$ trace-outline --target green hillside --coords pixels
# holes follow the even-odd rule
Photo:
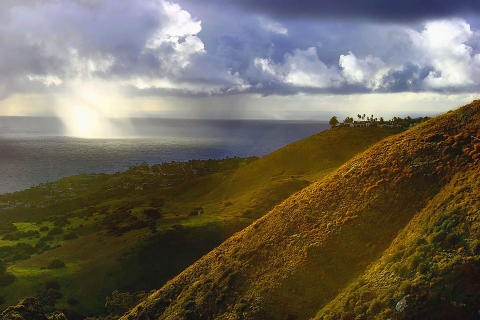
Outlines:
[[[373,318],[424,319],[477,318],[479,309],[480,258],[479,251],[478,186],[480,146],[471,136],[480,136],[480,100],[421,124],[407,131],[385,139],[359,154],[323,178],[296,193],[244,230],[237,233],[162,287],[121,319],[308,319],[312,317],[328,319],[364,319]]]
[[[396,132],[388,129],[343,129],[323,132],[283,148],[261,159],[248,158],[244,159],[236,158],[164,164],[150,167],[142,164],[125,172],[111,175],[80,175],[15,193],[0,196],[0,258],[8,268],[0,277],[0,307],[5,308],[28,296],[39,296],[48,311],[63,310],[70,319],[80,319],[89,315],[106,315],[105,298],[115,290],[122,292],[148,291],[160,287],[232,235],[247,226],[294,193],[331,172],[356,154]],[[46,267],[57,258],[65,263],[65,268],[53,269]],[[15,280],[11,284],[11,274]],[[2,276],[7,280],[2,284]]]

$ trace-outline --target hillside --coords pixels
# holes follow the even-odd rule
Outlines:
[[[348,161],[336,170],[290,197],[247,228],[237,233],[162,287],[121,319],[307,319],[313,317],[328,319],[379,318],[417,319],[422,318],[476,318],[479,309],[478,288],[480,271],[478,210],[479,206],[478,185],[480,146],[471,136],[480,136],[480,100],[430,120],[402,133],[385,139]]]
[[[0,307],[5,308],[28,296],[40,296],[49,311],[62,310],[71,319],[81,319],[86,316],[106,316],[105,299],[115,290],[122,292],[148,291],[160,287],[236,232],[241,230],[294,193],[326,175],[359,152],[398,131],[387,129],[341,128],[343,130],[328,130],[285,147],[260,159],[246,159],[234,158],[218,160],[192,161],[151,166],[141,165],[122,173],[110,175],[80,175],[15,193],[0,196],[0,258],[8,265],[7,273],[15,276],[14,283],[0,284]],[[66,263],[66,268],[52,269],[45,267],[56,258]]]

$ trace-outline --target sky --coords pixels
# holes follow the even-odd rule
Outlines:
[[[91,124],[101,118],[140,116],[144,117],[264,119],[309,119],[328,120],[333,114],[341,118],[366,113],[380,117],[436,115],[480,97],[480,2],[476,0],[423,0],[326,0],[320,1],[292,0],[176,0],[1,0],[0,5],[0,115],[57,115],[67,122],[81,120]]]

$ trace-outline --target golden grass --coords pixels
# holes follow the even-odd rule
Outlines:
[[[387,138],[353,158],[327,176],[290,197],[243,231],[239,232],[168,283],[122,319],[134,319],[153,317],[161,319],[198,318],[226,318],[305,319],[314,316],[342,291],[354,294],[348,285],[358,280],[362,285],[370,279],[357,280],[369,267],[376,263],[384,251],[394,243],[398,233],[408,232],[408,227],[432,201],[438,202],[441,210],[448,208],[450,201],[441,196],[442,190],[455,176],[463,173],[478,165],[477,158],[466,147],[468,134],[477,133],[480,126],[480,100],[471,104],[431,120],[398,135]],[[378,298],[366,289],[360,298],[362,303],[357,309],[353,303],[350,316],[379,314],[381,318],[390,316],[397,296]],[[427,268],[419,257],[403,260],[392,266],[403,278],[410,272],[424,272]],[[243,183],[252,186],[262,179],[262,173],[251,171]],[[285,161],[290,174],[302,175],[300,163]],[[405,244],[399,244],[390,255],[409,258],[412,253],[405,253]],[[456,238],[441,235],[427,241],[455,243]],[[262,167],[277,177],[282,177],[285,169]],[[242,191],[233,184],[233,179],[226,182],[237,195]],[[450,259],[456,263],[461,262],[458,253]],[[227,188],[214,191],[220,198]],[[433,230],[428,229],[421,232],[433,234]],[[345,308],[335,302],[335,308]],[[414,299],[421,300],[423,296],[417,295]],[[391,288],[399,282],[392,281]]]

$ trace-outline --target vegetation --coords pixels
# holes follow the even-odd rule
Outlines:
[[[48,263],[46,267],[49,269],[56,269],[63,268],[65,267],[65,263],[62,260],[58,259],[53,259]]]
[[[480,100],[435,118],[382,141],[348,161],[330,174],[296,193],[247,228],[233,236],[162,287],[121,319],[164,318],[206,319],[219,318],[274,319],[305,319],[313,317],[320,319],[478,319],[480,280],[480,221],[477,216],[480,200],[478,193],[480,173],[480,144],[471,136],[480,137]]]
[[[330,123],[331,127],[334,127],[338,125],[339,123],[339,122],[336,116],[334,116],[329,120],[329,125]]]
[[[0,259],[0,287],[5,287],[10,285],[15,281],[15,277],[13,274],[9,273],[6,272],[6,265]]]
[[[0,205],[3,235],[16,232],[37,232],[34,237],[0,241],[0,258],[5,260],[10,274],[15,275],[15,281],[2,292],[2,307],[13,305],[28,296],[37,296],[48,313],[60,309],[71,319],[82,319],[88,316],[106,317],[105,297],[115,290],[119,292],[146,292],[160,287],[236,232],[244,228],[292,194],[326,175],[356,154],[395,132],[391,130],[346,128],[342,133],[326,131],[288,146],[261,159],[254,157],[167,163],[150,167],[145,164],[133,167],[125,172],[111,175],[80,175],[45,184],[12,194],[0,195]],[[45,267],[55,258],[65,262],[68,268],[50,269]],[[57,282],[62,288],[46,287],[46,283]]]
[[[476,318],[480,309],[478,297],[480,278],[480,220],[475,217],[480,205],[479,186],[480,142],[471,137],[480,137],[480,101],[421,123],[406,131],[401,128],[390,129],[345,127],[340,130],[328,130],[283,148],[263,158],[203,160],[149,166],[144,164],[113,175],[80,175],[0,197],[2,239],[5,235],[30,232],[31,236],[0,240],[0,259],[4,259],[4,271],[15,276],[14,281],[5,288],[1,301],[5,307],[32,295],[47,314],[59,309],[70,319],[117,319],[179,318],[187,319],[237,318],[242,319],[361,319]],[[44,267],[57,260],[68,268],[50,269]],[[384,123],[374,117],[358,114],[358,119]],[[355,123],[349,116],[343,123]]]
[[[390,130],[365,130],[352,128],[340,133],[324,132],[286,147],[264,158],[231,158],[219,160],[190,161],[186,163],[175,162],[149,167],[145,164],[130,168],[127,172],[110,175],[82,175],[64,179],[19,192],[0,196],[0,206],[3,210],[0,219],[5,218],[5,234],[17,231],[38,231],[40,235],[34,237],[0,242],[0,252],[9,266],[9,272],[17,278],[4,294],[4,306],[11,305],[24,298],[42,292],[41,301],[53,294],[46,294],[45,284],[56,280],[63,289],[50,288],[63,294],[48,311],[63,310],[72,319],[88,316],[106,316],[103,297],[115,290],[122,292],[146,292],[159,287],[236,232],[242,229],[293,193],[303,188],[315,180],[320,179],[353,156],[377,141],[395,133]],[[59,259],[68,264],[68,268],[54,269],[45,268],[52,259]]]
[[[390,120],[385,121],[383,117],[378,118],[373,115],[369,116],[358,114],[358,121],[356,121],[351,117],[346,117],[343,122],[339,122],[336,116],[334,116],[330,119],[329,123],[332,127],[341,127],[346,126],[346,127],[366,125],[365,126],[383,127],[387,127],[396,128],[396,127],[403,128],[407,128],[421,123],[430,119],[430,117],[424,117],[412,118],[408,116],[404,118],[398,117],[394,117]]]

